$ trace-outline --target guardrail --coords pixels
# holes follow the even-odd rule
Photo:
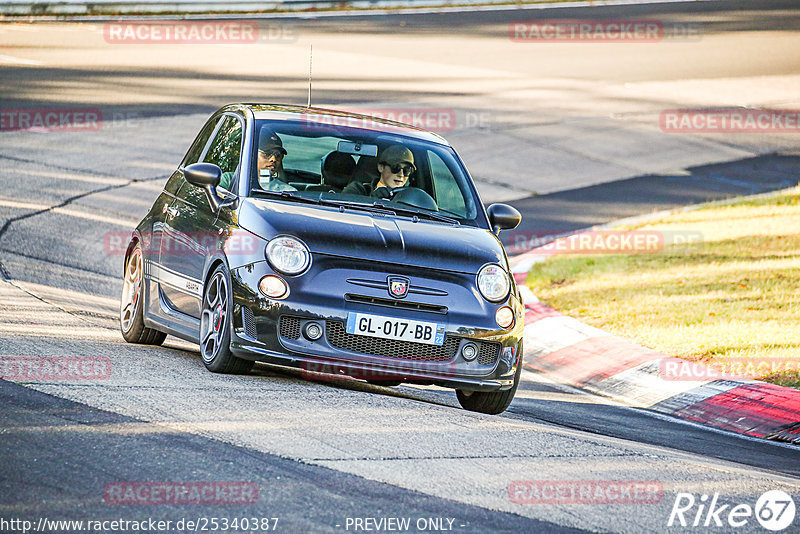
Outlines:
[[[6,0],[0,4],[0,15],[68,16],[81,15],[185,14],[210,13],[242,13],[282,11],[312,11],[318,9],[324,10],[334,8],[359,9],[424,7],[478,3],[483,4],[508,3],[508,0],[460,0],[456,2],[452,0],[270,0],[233,0],[228,2],[219,0],[102,0],[95,2],[84,0],[59,0],[55,1],[29,0]]]
[[[310,15],[339,10],[371,10],[402,8],[408,9],[451,8],[474,6],[478,9],[485,9],[495,5],[510,9],[519,8],[585,7],[594,6],[660,3],[666,1],[675,2],[718,1],[714,0],[480,0],[263,0],[101,0],[6,0],[0,3],[0,18],[17,16],[54,17],[101,17],[137,15],[172,15],[178,17],[194,14],[242,14],[287,12],[291,13],[306,12]]]

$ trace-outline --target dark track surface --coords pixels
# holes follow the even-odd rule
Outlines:
[[[0,434],[0,469],[0,506],[16,503],[23,519],[34,520],[34,515],[26,517],[22,511],[47,503],[47,519],[114,520],[123,515],[130,520],[171,520],[219,517],[278,518],[278,532],[342,532],[348,518],[375,517],[452,518],[455,532],[520,532],[533,530],[560,533],[583,531],[515,515],[499,513],[363,479],[355,476],[254,451],[88,407],[0,380]],[[105,485],[128,481],[221,481],[256,483],[260,489],[257,503],[238,505],[116,505],[102,502]]]
[[[700,166],[688,169],[684,175],[643,176],[508,202],[523,214],[523,221],[517,229],[503,234],[503,241],[507,246],[521,237],[528,241],[533,237],[549,236],[578,230],[624,218],[711,201],[784,189],[798,184],[800,175],[800,156],[772,154],[738,161]]]

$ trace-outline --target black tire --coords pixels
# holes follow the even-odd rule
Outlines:
[[[123,285],[120,301],[120,329],[124,339],[129,343],[153,345],[161,345],[166,337],[165,333],[146,327],[143,320],[142,291],[143,261],[141,248],[138,241],[125,261]]]
[[[230,350],[231,312],[232,296],[229,272],[225,264],[220,264],[213,272],[204,288],[203,294],[200,331],[200,350],[203,363],[208,370],[216,373],[237,374],[247,374],[253,367],[255,362],[235,357]]]
[[[456,390],[457,397],[460,404],[466,410],[492,415],[496,415],[505,411],[511,403],[517,390],[521,374],[522,363],[521,358],[515,374],[513,386],[508,390],[492,392],[488,392]]]

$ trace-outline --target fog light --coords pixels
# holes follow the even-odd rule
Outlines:
[[[514,323],[514,311],[509,307],[505,306],[498,309],[496,313],[496,322],[501,328],[508,329],[512,327]]]
[[[304,336],[308,339],[312,341],[319,339],[322,335],[323,331],[321,325],[315,322],[310,322],[305,325],[303,330]]]
[[[272,275],[267,275],[262,278],[259,283],[259,290],[266,296],[275,299],[285,298],[288,294],[288,286],[284,280],[278,276]]]
[[[461,350],[461,354],[464,359],[468,361],[472,361],[477,357],[478,351],[477,346],[473,343],[467,343],[463,345]]]

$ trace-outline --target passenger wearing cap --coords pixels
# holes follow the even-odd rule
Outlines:
[[[283,146],[282,141],[278,135],[266,126],[261,128],[259,136],[257,162],[259,187],[266,190],[277,191],[289,190],[294,191],[297,189],[285,182],[285,174],[283,166],[283,159],[287,152]]]
[[[283,157],[287,154],[278,135],[268,127],[264,126],[260,129],[257,162],[259,188],[276,191],[291,190],[297,190],[292,186],[284,182],[285,176],[283,165]],[[230,190],[236,172],[223,172],[218,186]]]
[[[377,166],[379,174],[378,178],[371,184],[365,184],[354,180],[343,189],[343,193],[366,195],[383,198],[389,197],[392,190],[406,185],[410,176],[415,170],[413,154],[409,149],[402,145],[397,144],[390,146],[383,150],[379,157]]]

